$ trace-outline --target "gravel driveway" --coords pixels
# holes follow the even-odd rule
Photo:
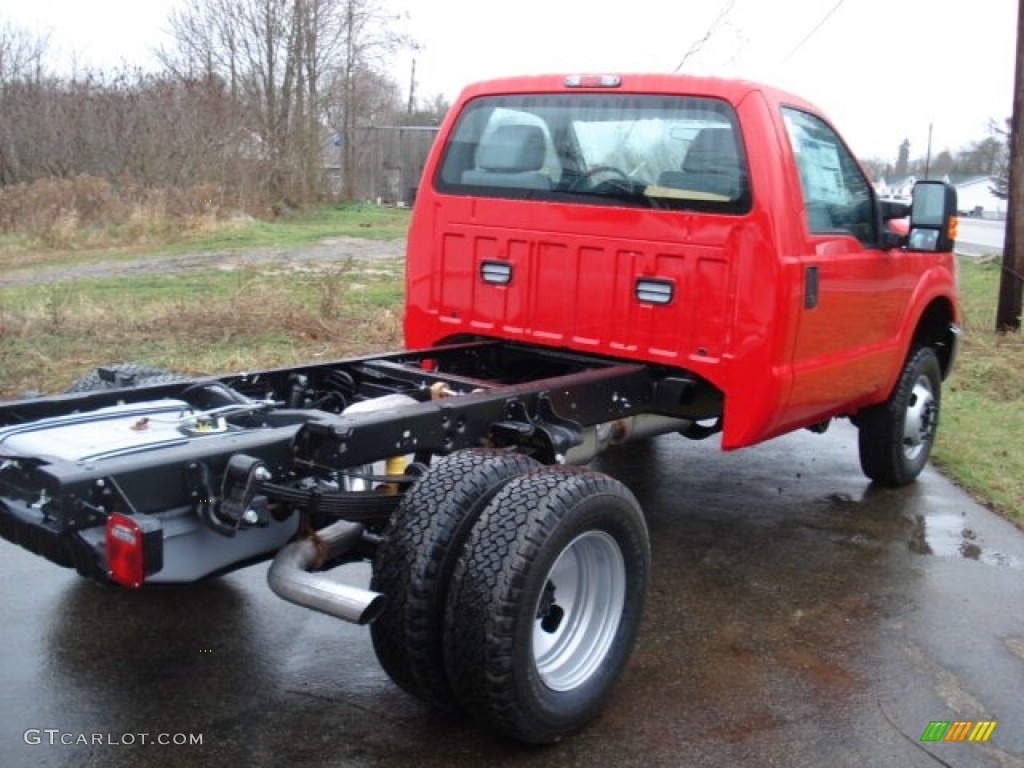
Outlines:
[[[402,257],[405,252],[405,239],[389,240],[374,240],[351,237],[332,237],[313,244],[297,247],[272,247],[244,250],[236,249],[135,257],[123,257],[46,267],[28,267],[3,271],[0,275],[0,287],[36,285],[72,280],[162,274],[215,269],[232,270],[260,263],[275,263],[294,266],[323,262],[338,261],[350,258],[365,259]]]

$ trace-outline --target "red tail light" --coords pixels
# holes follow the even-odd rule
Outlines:
[[[141,515],[131,517],[115,513],[109,516],[106,523],[105,541],[108,572],[111,580],[124,586],[134,588],[141,586],[146,575],[157,572],[162,566],[162,531],[158,521]]]

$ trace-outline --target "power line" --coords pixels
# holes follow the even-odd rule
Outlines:
[[[736,0],[728,0],[720,12],[711,23],[707,29],[703,37],[693,43],[688,51],[684,55],[679,63],[672,72],[674,74],[678,73],[684,66],[689,58],[698,53],[711,38],[715,32],[718,26],[732,10],[735,4]]]
[[[828,20],[839,8],[843,4],[844,0],[839,0],[836,4],[818,23],[786,56],[781,63],[785,63],[801,48],[805,45],[808,41]]]

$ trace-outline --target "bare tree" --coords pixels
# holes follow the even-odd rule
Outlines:
[[[168,72],[183,82],[200,80],[222,84],[234,105],[239,126],[234,137],[238,150],[252,162],[264,165],[266,183],[272,196],[287,197],[290,172],[289,141],[298,68],[295,60],[300,40],[293,16],[303,0],[189,0],[186,4],[172,11],[168,20],[175,46],[158,50],[157,54]]]
[[[0,121],[0,184],[11,184],[21,175],[19,154],[17,150],[10,116],[20,95],[38,85],[45,77],[45,62],[48,46],[48,35],[39,36],[5,22],[0,22],[0,115],[5,116]]]
[[[7,25],[0,26],[0,185],[29,185],[44,179],[56,180],[45,207],[47,216],[75,215],[90,193],[97,199],[126,192],[128,200],[162,196],[184,201],[197,184],[218,187],[217,202],[204,192],[205,204],[234,203],[250,209],[281,208],[318,200],[327,192],[325,154],[335,145],[341,149],[345,196],[379,194],[373,165],[385,156],[368,126],[392,124],[402,109],[396,85],[383,72],[389,54],[406,40],[396,32],[396,19],[379,0],[187,0],[168,18],[175,44],[158,52],[165,70],[155,75],[127,68],[107,73],[84,71],[62,79],[46,73],[44,41]],[[19,195],[5,194],[9,209]]]
[[[394,19],[377,0],[191,0],[169,18],[176,47],[159,53],[167,69],[179,77],[223,80],[230,94],[246,104],[244,118],[257,138],[269,196],[287,205],[315,199],[325,191],[323,152],[327,135],[338,135],[342,146],[345,197],[355,197],[355,130],[381,92],[391,95],[391,87],[379,88],[388,79],[380,75],[386,56],[405,40],[395,31]]]
[[[49,34],[38,35],[4,21],[0,21],[0,82],[10,82],[20,80],[40,81],[43,77],[45,60],[49,44]]]
[[[985,174],[990,175],[992,184],[990,190],[998,199],[1006,200],[1009,196],[1009,160],[1012,147],[1011,141],[1012,135],[1011,127],[1012,119],[1007,117],[1005,129],[1000,127],[993,119],[989,121],[990,137],[972,146],[981,154]]]
[[[333,83],[331,105],[332,125],[343,140],[342,153],[343,194],[347,200],[355,197],[355,171],[358,161],[356,142],[358,127],[374,123],[372,114],[380,105],[379,90],[372,87],[374,81],[380,82],[383,78],[376,74],[387,56],[395,51],[399,46],[409,44],[409,39],[396,30],[397,17],[387,12],[379,0],[337,0],[343,15],[344,32],[340,65]],[[360,87],[361,81],[371,83],[371,88]]]

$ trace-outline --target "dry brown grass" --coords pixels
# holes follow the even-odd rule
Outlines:
[[[72,178],[42,180],[32,183],[0,187],[0,234],[21,237],[22,251],[41,248],[66,250],[80,248],[93,248],[113,244],[158,242],[175,233],[202,232],[233,213],[223,190],[211,184],[169,188],[146,188],[127,180],[115,183],[99,178],[85,175]]]

